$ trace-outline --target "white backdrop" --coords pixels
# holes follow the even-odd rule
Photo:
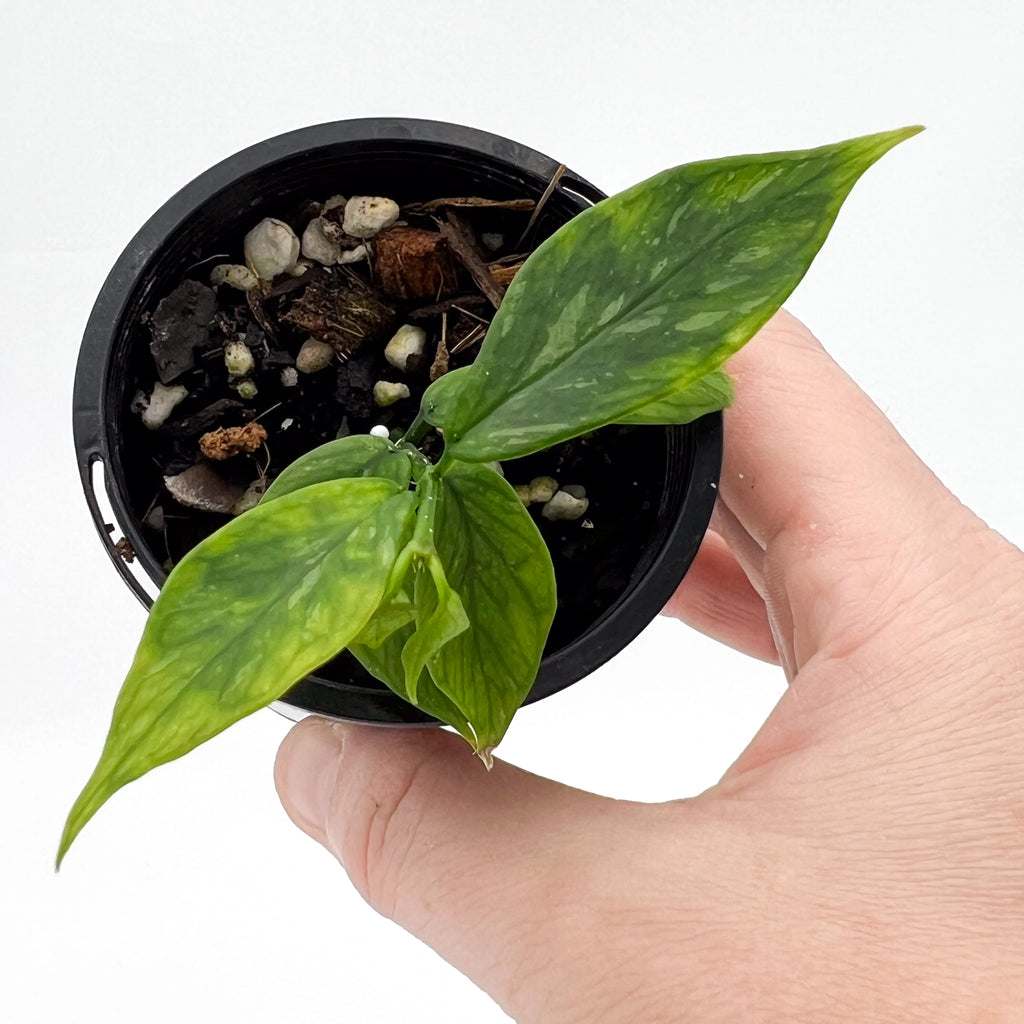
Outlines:
[[[3,718],[0,727],[0,1020],[15,1022],[345,1021],[496,1022],[507,1018],[438,957],[364,907],[331,857],[289,824],[271,787],[271,760],[288,724],[268,710],[120,793],[84,832],[58,877],[51,866],[64,815],[95,761],[144,616],[100,550],[79,489],[70,440],[71,385],[79,340],[94,296],[121,248],[160,203],[204,168],[252,142],[300,126],[339,118],[388,114],[452,120],[513,137],[565,162],[609,192],[690,158],[812,145],[920,121],[930,129],[888,156],[857,186],[823,252],[790,303],[959,496],[1011,539],[1023,542],[1020,309],[1024,226],[1023,9],[1018,0],[977,3],[807,0],[689,2],[363,2],[136,3],[11,4],[3,15],[0,192],[2,486]],[[720,648],[676,623],[658,620],[632,647],[591,678],[521,713],[500,753],[511,761],[600,793],[654,800],[694,794],[713,783],[753,734],[782,691],[781,674]]]

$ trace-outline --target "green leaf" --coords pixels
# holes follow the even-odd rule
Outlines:
[[[731,378],[722,370],[718,368],[694,383],[664,398],[640,407],[619,420],[619,423],[635,425],[668,424],[683,424],[688,423],[708,413],[721,410],[731,405],[735,397]]]
[[[397,483],[379,478],[322,482],[255,508],[237,518],[188,553],[170,575],[151,611],[139,648],[115,706],[111,727],[98,765],[70,813],[59,848],[58,865],[81,828],[114,792],[154,767],[185,754],[231,724],[284,694],[295,682],[331,658],[361,632],[382,599],[393,563],[412,533],[416,498]]]
[[[412,623],[415,618],[415,607],[408,593],[403,589],[380,605],[354,642],[366,645],[371,648],[378,648],[393,634],[408,623]]]
[[[448,582],[438,554],[434,554],[414,568],[414,600],[416,628],[403,649],[402,661],[405,672],[405,684],[411,703],[417,703],[417,683],[429,660],[446,644],[468,628],[469,620],[459,594],[454,591]]]
[[[406,452],[396,450],[388,440],[371,435],[351,435],[320,446],[293,462],[275,479],[262,498],[261,505],[295,491],[318,483],[345,478],[374,477],[391,480],[403,487],[408,486],[412,476],[412,465],[410,457]]]
[[[350,645],[349,650],[374,677],[383,682],[400,697],[413,704],[405,685],[405,671],[402,660],[403,649],[415,631],[415,624],[410,621],[378,645],[372,647],[357,641]],[[472,745],[475,741],[475,736],[466,719],[452,701],[438,690],[428,672],[424,669],[416,686],[416,706],[439,721],[451,725]]]
[[[922,129],[914,127],[854,139],[816,149],[705,161],[668,170],[580,214],[536,249],[515,277],[487,333],[476,361],[452,388],[451,407],[444,410],[448,448],[453,458],[485,461],[525,455],[608,423],[627,421],[638,410],[691,386],[742,346],[782,304],[800,280],[828,234],[841,205],[859,176],[889,149]]]
[[[555,576],[548,549],[535,524],[510,485],[486,466],[454,463],[442,478],[434,540],[448,582],[461,597],[470,627],[447,642],[428,660],[429,673],[438,690],[453,703],[471,728],[473,747],[486,761],[535,681],[556,606]]]
[[[432,425],[443,429],[455,398],[461,386],[469,380],[467,375],[471,367],[467,366],[446,373],[431,384],[424,393],[421,405],[423,418]]]

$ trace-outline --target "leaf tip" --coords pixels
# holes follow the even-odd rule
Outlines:
[[[492,754],[495,746],[488,746],[474,749],[474,752],[484,765],[488,773],[493,769],[494,761]]]

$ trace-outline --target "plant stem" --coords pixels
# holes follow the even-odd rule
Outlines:
[[[431,425],[425,418],[421,409],[412,423],[403,436],[401,441],[414,445],[418,444],[429,430]]]

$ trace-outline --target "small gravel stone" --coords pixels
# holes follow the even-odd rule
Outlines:
[[[268,281],[295,265],[300,255],[301,247],[299,239],[286,223],[275,218],[266,218],[246,234],[244,241],[244,252],[247,265],[260,279]]]
[[[403,324],[386,345],[384,354],[386,359],[391,365],[404,372],[409,368],[409,359],[418,360],[425,350],[427,337],[426,332],[423,328],[409,324]]]
[[[531,501],[543,503],[550,501],[558,490],[558,482],[552,477],[545,476],[533,478],[529,483]]]
[[[267,489],[267,480],[262,478],[252,482],[231,508],[231,514],[237,516],[256,507]]]
[[[516,485],[514,489],[517,496],[520,499],[524,506],[529,506],[531,503],[531,490],[529,485]]]
[[[544,518],[550,520],[575,520],[580,518],[587,510],[589,502],[586,498],[577,498],[564,490],[559,490],[544,506],[541,513]]]
[[[399,215],[399,207],[393,200],[381,197],[357,196],[349,199],[346,204],[343,225],[344,232],[357,238],[369,238],[395,223]]]
[[[245,378],[232,385],[240,397],[245,400],[252,400],[258,394],[258,390],[257,386],[253,380]]]
[[[295,367],[289,366],[283,368],[280,374],[282,385],[286,387],[295,387],[298,383],[298,372]]]
[[[396,383],[382,380],[375,383],[373,389],[373,398],[376,405],[382,407],[390,406],[401,400],[409,398],[411,393],[407,385],[403,383]]]
[[[224,351],[224,361],[230,377],[245,377],[252,373],[255,366],[255,361],[251,351],[245,343],[238,340],[227,342]]]
[[[583,499],[587,497],[585,488],[581,485],[575,484],[568,484],[566,485],[562,485],[561,490],[578,499]]]
[[[328,366],[334,358],[334,350],[329,344],[310,337],[303,344],[296,358],[296,368],[300,373],[310,374],[318,372]]]
[[[323,230],[323,220],[320,216],[310,221],[303,233],[301,241],[301,251],[304,256],[325,266],[335,266],[339,261],[342,250],[336,243],[326,236]]]
[[[214,267],[210,275],[210,283],[214,286],[227,285],[242,291],[250,291],[258,287],[259,281],[255,274],[246,266],[239,264],[221,264]]]
[[[140,407],[142,423],[150,430],[156,430],[164,424],[173,410],[189,393],[183,385],[175,385],[168,387],[157,381],[151,394],[137,403]]]

